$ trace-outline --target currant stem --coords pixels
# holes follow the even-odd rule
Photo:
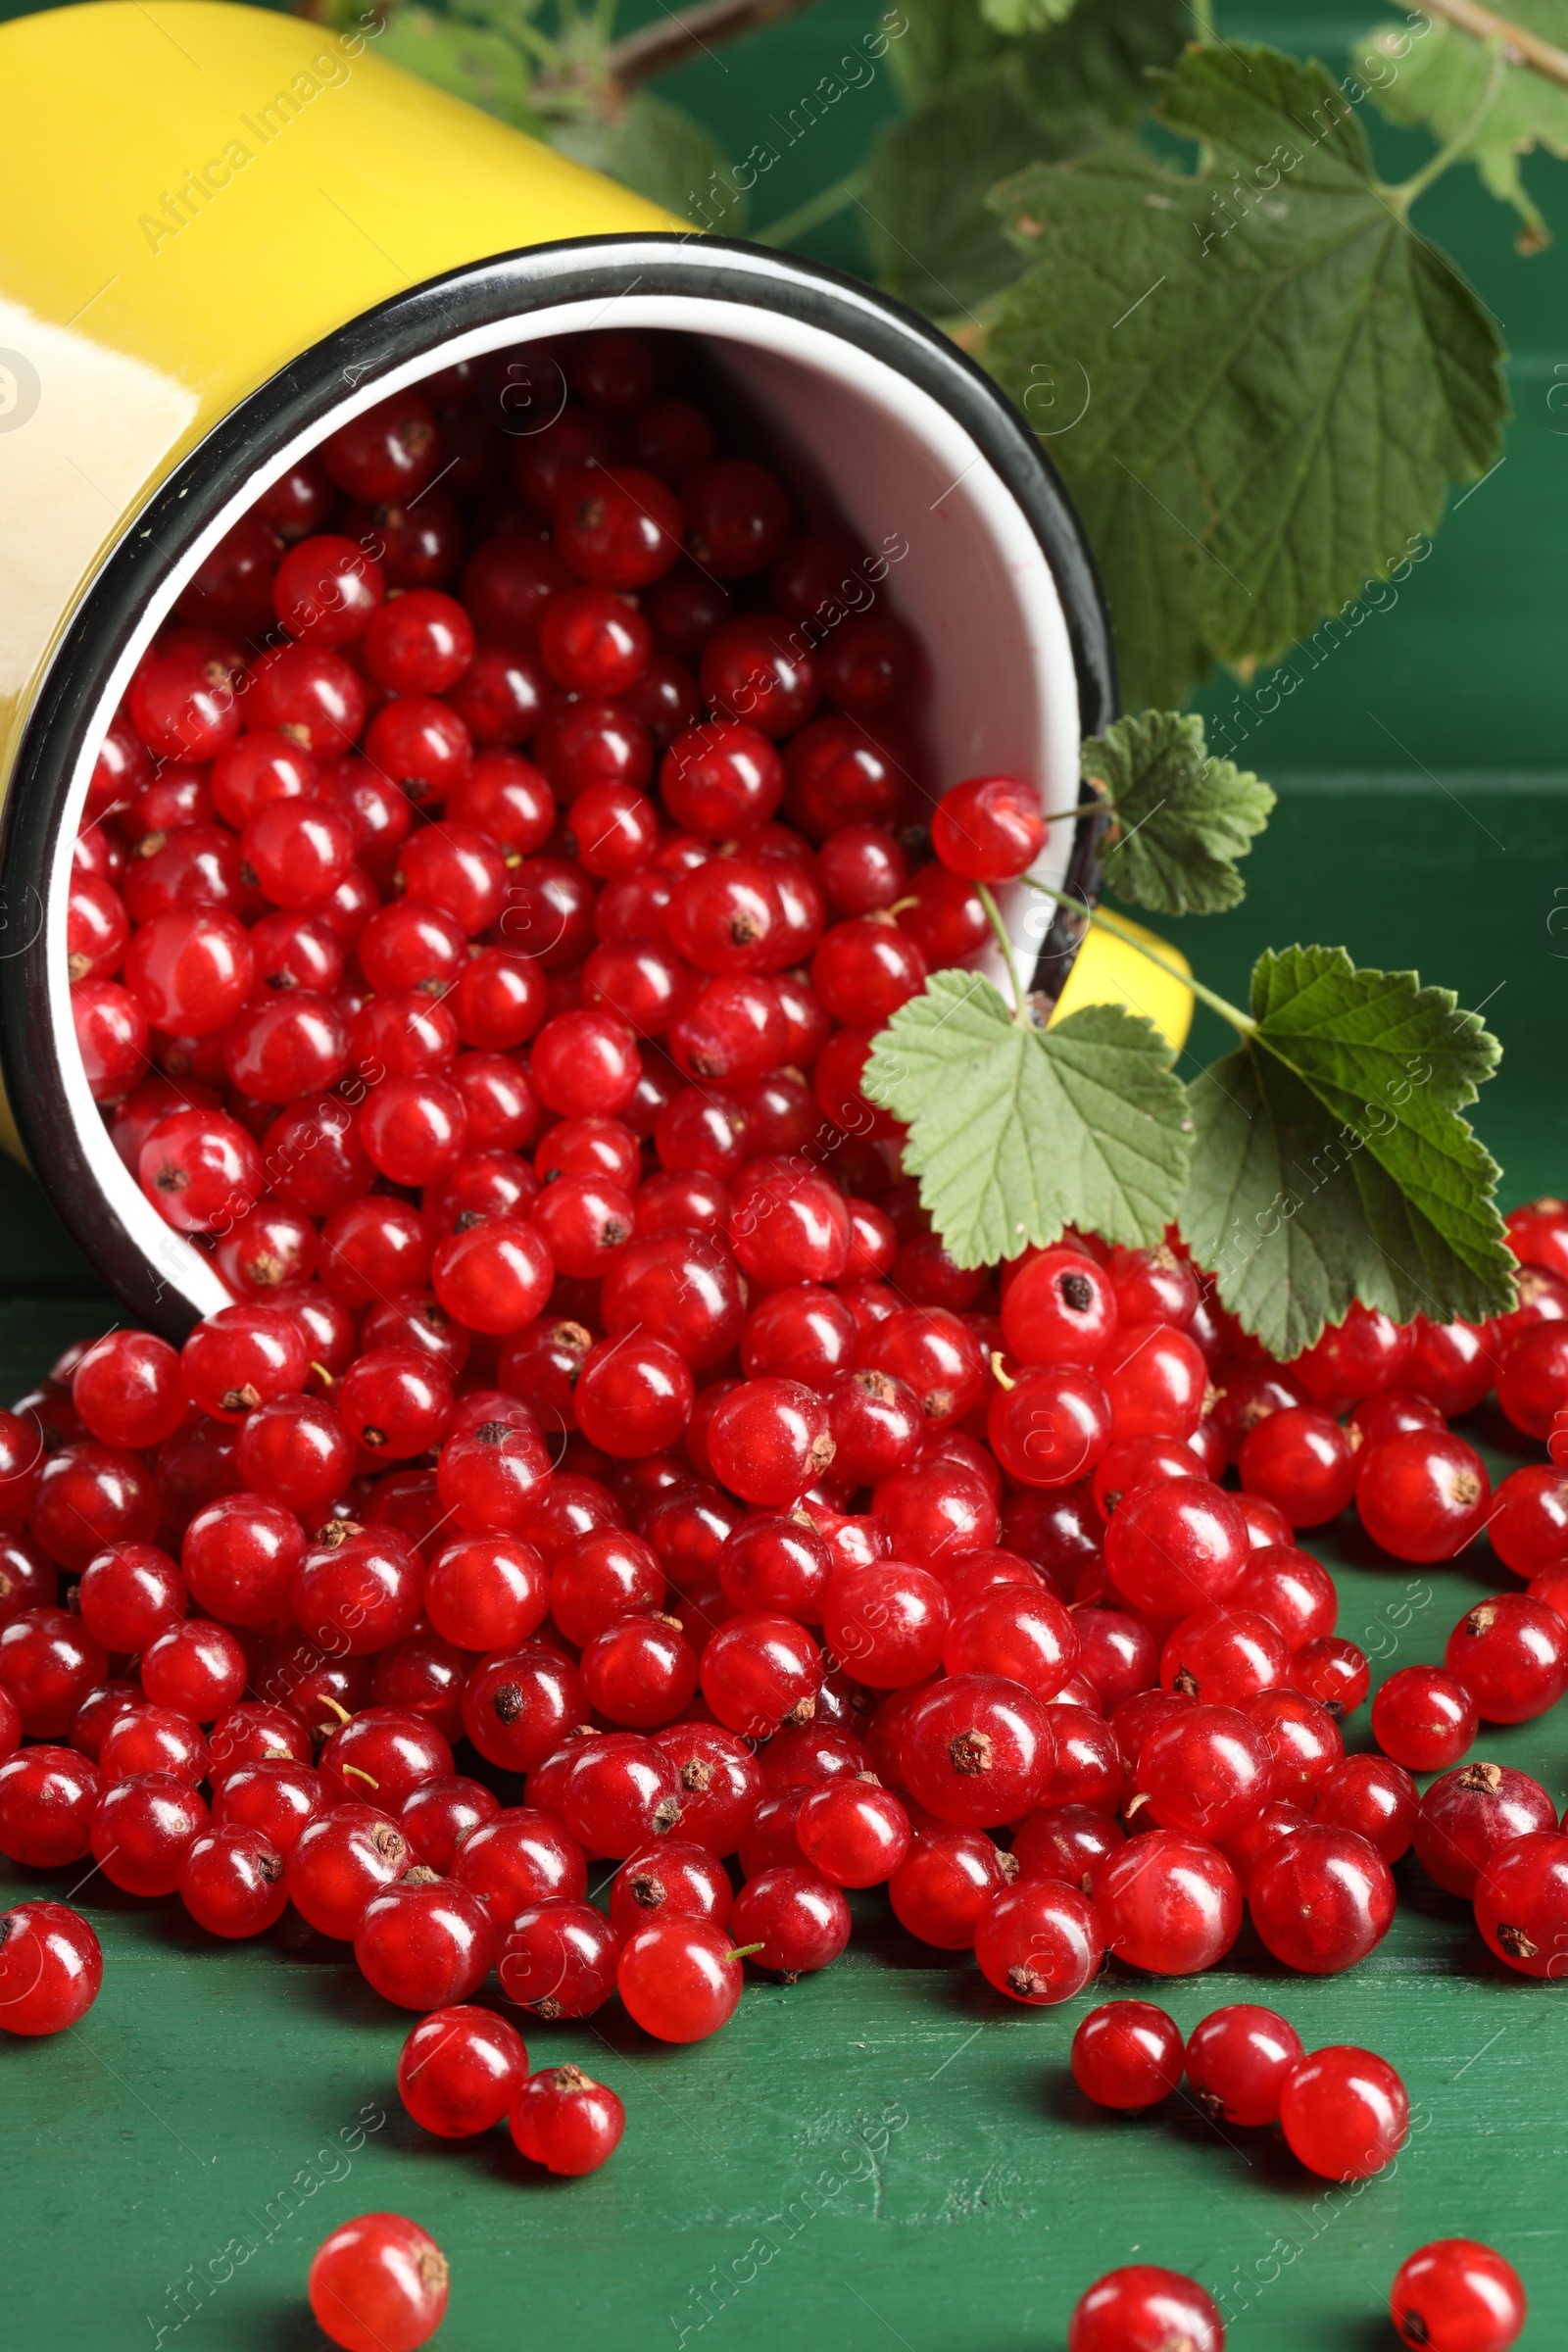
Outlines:
[[[1499,38],[1507,49],[1516,53],[1516,60],[1546,78],[1568,87],[1568,53],[1533,32],[1473,0],[1427,0],[1426,13],[1443,19],[1479,40]]]
[[[814,6],[814,0],[706,0],[706,4],[669,14],[609,45],[603,62],[613,81],[627,91],[709,51],[717,44],[744,36]]]
[[[1490,113],[1500,91],[1508,61],[1499,42],[1495,47],[1487,86],[1480,103],[1460,128],[1420,171],[1408,180],[1388,190],[1388,199],[1402,219],[1406,217],[1415,200],[1466,151],[1477,130]]]
[[[1120,940],[1178,982],[1245,1037],[1252,1036],[1257,1025],[1253,1019],[1188,972],[1183,971],[1137,935],[1133,927],[1104,910],[1087,906],[1082,900],[1054,889],[1028,876],[1021,877],[1032,889],[1080,914],[1092,925]]]
[[[1029,1026],[1025,1004],[1025,996],[1010,938],[989,888],[984,883],[976,882],[974,887],[1004,960],[1013,996],[1013,1023],[1021,1027]]]
[[[1093,798],[1080,803],[1076,807],[1047,813],[1042,820],[1047,825],[1095,813],[1114,813],[1119,805],[1112,799]]]
[[[861,168],[849,173],[791,212],[754,233],[753,241],[775,249],[789,247],[800,237],[856,202],[868,184],[869,172]]]

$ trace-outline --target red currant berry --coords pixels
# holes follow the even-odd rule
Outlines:
[[[1518,1839],[1556,1829],[1554,1806],[1546,1790],[1531,1777],[1510,1767],[1479,1762],[1446,1773],[1432,1784],[1421,1800],[1413,1831],[1416,1855],[1427,1875],[1446,1891],[1467,1898],[1473,1896],[1479,1877],[1493,1859]]]
[[[90,1924],[67,1905],[47,1900],[22,1901],[0,1915],[0,2029],[29,2037],[52,2034],[74,2025],[92,2005],[101,1986],[103,1968],[101,1946]]]
[[[346,2352],[416,2352],[439,2329],[448,2308],[449,2265],[435,2242],[412,2221],[397,2215],[373,2212],[341,2225],[321,2243],[311,2263],[308,2289],[312,2311],[324,2332]]]
[[[1134,2265],[1108,2273],[1081,2297],[1068,2323],[1068,2352],[1223,2352],[1226,2331],[1217,2306],[1199,2284],[1182,2274],[1150,2265]]]
[[[837,1885],[816,1870],[787,1862],[752,1873],[736,1899],[729,1932],[738,1944],[753,1948],[759,1965],[780,1974],[787,1984],[829,1965],[846,1947],[852,1923],[848,1902]]]
[[[1397,1558],[1424,1563],[1450,1558],[1463,1549],[1486,1523],[1492,1499],[1490,1478],[1475,1449],[1447,1432],[1419,1430],[1393,1436],[1372,1446],[1362,1459],[1356,1483],[1356,1503],[1362,1524],[1375,1543]]]
[[[597,2169],[616,2148],[624,2131],[624,2108],[616,2093],[591,2080],[573,2063],[540,2072],[526,2080],[513,2103],[509,2120],[513,2140],[521,2154],[558,2175],[577,2178]]]
[[[1157,1614],[1186,1616],[1201,1606],[1228,1598],[1250,1555],[1245,1523],[1231,1498],[1209,1481],[1187,1478],[1148,1485],[1125,1495],[1108,1525],[1105,1538],[1105,1566],[1113,1586],[1136,1606]]]
[[[1475,1739],[1479,1725],[1479,1712],[1468,1689],[1453,1676],[1434,1666],[1413,1666],[1396,1670],[1374,1695],[1371,1712],[1372,1732],[1385,1753],[1410,1772],[1434,1772],[1456,1764]]]
[[[967,879],[985,882],[1009,880],[1026,871],[1043,850],[1047,834],[1037,791],[1031,784],[1006,776],[982,776],[959,783],[945,793],[932,819],[932,848],[945,868]]]
[[[1302,2044],[1294,2028],[1277,2012],[1251,2003],[1223,2006],[1202,2019],[1188,2040],[1185,2063],[1188,2079],[1199,2104],[1212,2121],[1253,2128],[1277,2123],[1285,2081],[1302,2054]]]
[[[278,1759],[245,1764],[225,1773],[216,1789],[211,1813],[217,1826],[241,1826],[259,1832],[270,1849],[285,1857],[306,1827],[326,1809],[327,1800],[317,1774],[303,1765]]]
[[[1242,1898],[1235,1872],[1219,1849],[1203,1840],[1160,1829],[1132,1839],[1102,1864],[1092,1891],[1108,1951],[1118,1959],[1159,1975],[1186,1975],[1210,1967],[1231,1947],[1241,1924]]]
[[[1471,1693],[1483,1722],[1521,1723],[1550,1710],[1568,1688],[1568,1627],[1553,1609],[1521,1593],[1504,1593],[1480,1602],[1459,1620],[1446,1644],[1445,1664]]]
[[[1405,2259],[1396,2276],[1390,2295],[1391,2316],[1401,2343],[1430,2352],[1507,2352],[1523,2330],[1527,2310],[1524,2287],[1512,2266],[1494,2250],[1470,2238],[1451,2238],[1433,2241]]]
[[[354,1937],[356,1963],[374,1989],[401,2006],[426,2010],[466,2001],[484,1980],[496,1955],[496,1929],[484,1904],[463,1885],[416,1864],[384,1891],[373,1895],[361,1915]]]
[[[188,1602],[185,1582],[172,1557],[151,1544],[122,1544],[109,1546],[89,1562],[82,1573],[77,1598],[81,1621],[88,1634],[106,1649],[135,1655],[183,1615]]]
[[[30,1738],[50,1739],[68,1733],[87,1693],[108,1677],[108,1657],[102,1645],[82,1630],[81,1621],[63,1610],[46,1607],[23,1611],[0,1628],[0,1686],[16,1704],[23,1732]]]
[[[103,1784],[95,1763],[73,1748],[35,1743],[0,1760],[0,1852],[26,1868],[45,1868],[81,1859],[89,1850],[91,1825],[102,1794]]]
[[[1367,1839],[1391,1866],[1408,1851],[1418,1817],[1419,1797],[1414,1782],[1403,1767],[1382,1756],[1357,1755],[1336,1762],[1318,1781],[1311,1809],[1316,1825],[1349,1832]]]
[[[1028,1812],[1038,1801],[1054,1765],[1054,1745],[1045,1707],[1022,1688],[999,1677],[967,1674],[934,1684],[911,1705],[901,1735],[904,1777],[916,1801],[940,1820],[966,1828],[991,1828]]]
[[[1409,2098],[1397,2074],[1385,2060],[1364,2049],[1342,2045],[1320,2049],[1298,2060],[1287,2078],[1281,2095],[1280,2119],[1286,2141],[1300,2162],[1322,2178],[1342,2181],[1364,2179],[1379,2171],[1404,2143],[1409,2126]]]
[[[620,1952],[616,1979],[622,2001],[635,2022],[662,2041],[688,2042],[707,2037],[727,2023],[738,2004],[745,1979],[728,1931],[698,1920],[677,1917],[650,1922],[629,1938]],[[848,1936],[848,1908],[845,1904],[845,1932]]]
[[[398,2091],[410,2116],[424,2130],[444,2138],[460,2138],[488,2131],[506,2115],[527,2078],[527,2055],[523,2040],[512,2025],[484,2009],[466,2004],[433,2010],[413,2029],[403,2046],[398,2065]]]
[[[186,1851],[209,1827],[209,1809],[195,1791],[169,1774],[156,1772],[125,1779],[106,1788],[92,1818],[91,1846],[96,1862],[113,1884],[128,1892],[144,1896],[167,1895],[179,1886]]]
[[[1200,1610],[1181,1621],[1166,1640],[1161,1659],[1160,1678],[1165,1688],[1211,1704],[1229,1707],[1244,1706],[1259,1693],[1280,1689],[1288,1681],[1291,1652],[1285,1638],[1267,1616],[1235,1606],[1233,1601]]]
[[[1277,1504],[1294,1528],[1323,1525],[1345,1509],[1356,1488],[1356,1462],[1346,1433],[1330,1415],[1316,1406],[1289,1406],[1256,1422],[1244,1440],[1238,1460],[1244,1488]]]
[[[1337,1721],[1357,1710],[1366,1697],[1370,1677],[1367,1655],[1355,1644],[1343,1637],[1329,1636],[1309,1639],[1293,1653],[1292,1677],[1295,1688],[1328,1709]]]
[[[1071,2043],[1070,2066],[1076,2086],[1095,2103],[1123,2112],[1142,2112],[1167,2098],[1180,2084],[1185,2059],[1183,2040],[1171,2018],[1154,2004],[1137,2000],[1115,2000],[1090,2011],[1079,2023]]]

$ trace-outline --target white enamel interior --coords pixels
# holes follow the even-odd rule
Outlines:
[[[1046,558],[1018,504],[965,429],[928,393],[846,338],[768,310],[732,301],[625,293],[614,300],[614,324],[691,332],[762,421],[782,471],[808,508],[833,509],[870,550],[890,557],[880,595],[925,646],[930,673],[924,731],[936,790],[982,771],[1035,778],[1050,808],[1070,808],[1077,802],[1078,691],[1061,601]],[[584,331],[605,322],[607,304],[597,300],[563,304],[464,333],[346,395],[330,416],[267,463],[167,575],[112,678],[74,778],[47,899],[51,1022],[75,1124],[96,1176],[157,1273],[204,1313],[228,1303],[228,1295],[205,1255],[164,1223],[115,1151],[83,1071],[71,1018],[66,938],[71,855],[98,747],[141,655],[201,562],[264,489],[346,420],[439,368],[536,338]],[[1017,886],[1004,896],[1006,920],[1027,975],[1038,950],[1048,904]],[[1071,822],[1056,824],[1035,874],[1059,887],[1071,848]],[[981,965],[1002,980],[1001,955]]]

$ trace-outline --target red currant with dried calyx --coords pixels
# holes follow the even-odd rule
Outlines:
[[[1451,2238],[1433,2241],[1405,2259],[1396,2276],[1390,2295],[1390,2314],[1401,2342],[1422,2352],[1508,2352],[1523,2329],[1528,2310],[1523,2285],[1512,2266],[1493,2248],[1472,2239]]]
[[[1483,1721],[1500,1723],[1526,1722],[1552,1708],[1568,1687],[1568,1625],[1546,1604],[1520,1593],[1501,1593],[1479,1603],[1458,1622],[1446,1644],[1444,1663],[1471,1693]]]
[[[700,1665],[702,1693],[715,1718],[730,1731],[751,1739],[765,1739],[788,1720],[809,1721],[823,1674],[823,1657],[817,1643],[803,1627],[784,1617],[746,1612],[719,1626],[703,1648]]]
[[[287,1901],[283,1859],[260,1829],[232,1822],[206,1831],[194,1838],[185,1850],[179,1880],[180,1896],[191,1917],[208,1932],[226,1938],[243,1938],[263,1932],[280,1917]]]
[[[1188,2040],[1185,2067],[1195,2097],[1212,2121],[1256,2128],[1278,2122],[1284,2082],[1303,2051],[1296,2030],[1277,2012],[1258,2005],[1244,2003],[1224,2006],[1202,2019]]]
[[[1055,1747],[1045,1706],[1020,1687],[1000,1677],[969,1674],[939,1681],[917,1697],[904,1722],[901,1744],[905,1780],[916,1801],[941,1820],[965,1828],[984,1829],[1011,1821],[1032,1809],[1053,1769]]]
[[[1356,1484],[1356,1504],[1362,1523],[1374,1542],[1396,1558],[1423,1563],[1455,1557],[1486,1523],[1491,1502],[1491,1483],[1485,1466],[1475,1449],[1447,1431],[1415,1430],[1393,1436],[1369,1447],[1361,1458]]]
[[[212,1818],[217,1827],[241,1826],[260,1832],[272,1850],[285,1857],[307,1825],[326,1809],[327,1800],[317,1773],[293,1762],[272,1760],[246,1764],[226,1774],[214,1792]]]
[[[439,2329],[447,2311],[450,2268],[435,2241],[410,2220],[395,2214],[371,2213],[342,2224],[321,2243],[311,2263],[308,2289],[312,2312],[324,2332],[345,2352],[416,2352]]]
[[[522,2155],[564,2177],[581,2177],[603,2165],[618,2144],[624,2130],[624,2108],[617,2094],[594,2081],[572,2063],[534,2074],[522,2084],[512,2105],[509,2122],[514,2142]]]
[[[1238,1461],[1243,1485],[1248,1491],[1277,1504],[1294,1528],[1320,1526],[1341,1514],[1356,1490],[1356,1458],[1348,1436],[1331,1415],[1314,1405],[1288,1406],[1255,1423],[1243,1442]]]
[[[762,1774],[753,1753],[736,1735],[718,1726],[702,1723],[678,1723],[654,1734],[654,1740],[675,1764],[679,1783],[680,1835],[720,1856],[733,1853],[765,1788]]]
[[[718,1860],[704,1847],[674,1838],[647,1847],[626,1859],[611,1886],[610,1920],[623,1936],[630,1936],[656,1915],[694,1917],[722,1928],[729,1921],[733,1899],[729,1879]]]
[[[507,1998],[548,2020],[592,2015],[614,1990],[621,1936],[605,1915],[584,1900],[558,1899],[536,1903],[517,1913],[503,1936],[497,1973]]]
[[[1280,1690],[1289,1680],[1291,1650],[1286,1638],[1266,1614],[1236,1605],[1234,1599],[1200,1610],[1182,1620],[1167,1639],[1161,1655],[1160,1678],[1164,1688],[1214,1705],[1241,1707],[1262,1692]]]
[[[1540,1783],[1520,1771],[1487,1762],[1477,1762],[1446,1773],[1432,1783],[1422,1797],[1414,1827],[1415,1853],[1427,1875],[1447,1892],[1468,1898],[1474,1895],[1478,1879],[1493,1858],[1521,1838],[1556,1830],[1553,1800]]]
[[[285,1859],[284,1879],[287,1895],[311,1927],[333,1938],[350,1942],[371,1898],[394,1884],[413,1861],[408,1841],[395,1822],[368,1805],[340,1804],[305,1826]]]
[[[484,1980],[496,1955],[496,1931],[487,1908],[468,1888],[416,1863],[386,1890],[372,1897],[360,1917],[354,1937],[356,1963],[375,1990],[402,2006],[425,2010],[467,1999]]]
[[[1297,1648],[1292,1659],[1292,1680],[1297,1689],[1328,1709],[1337,1721],[1356,1711],[1366,1698],[1371,1673],[1365,1653],[1354,1643],[1342,1637],[1331,1635],[1311,1638]]]

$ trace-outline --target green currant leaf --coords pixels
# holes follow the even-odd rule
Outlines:
[[[1126,471],[1145,485],[1174,460],[1188,463],[1210,507],[1196,582],[1205,639],[1224,656],[1272,658],[1390,569],[1440,517],[1449,479],[1477,479],[1497,460],[1506,406],[1499,346],[1489,316],[1447,260],[1409,229],[1373,175],[1361,126],[1326,72],[1263,47],[1189,49],[1163,90],[1159,119],[1214,154],[1211,177],[1183,177],[1130,143],[1112,144],[1077,162],[1034,167],[995,191],[992,201],[1035,265],[1003,295],[987,358],[1022,406],[1043,367],[1086,385],[1082,417],[1055,448],[1077,474]]]
[[[1237,905],[1246,893],[1234,861],[1247,855],[1275,806],[1275,792],[1251,773],[1207,754],[1202,718],[1196,713],[1149,710],[1111,723],[1103,736],[1084,743],[1081,758],[1084,781],[1101,787],[1115,810],[1102,855],[1105,878],[1116,895],[1157,912],[1172,915],[1211,913]]]
[[[1207,675],[1212,663],[1199,624],[1195,571],[1212,560],[1200,546],[1207,512],[1190,469],[1180,462],[1161,468],[1146,485],[1121,469],[1107,475],[1077,473],[1068,462],[1063,467],[1076,508],[1093,546],[1112,623],[1123,698],[1130,707],[1175,708],[1186,701],[1196,681]],[[1041,431],[1049,416],[1036,378],[1029,392],[1031,419]],[[1070,434],[1061,442],[1048,437],[1047,448],[1059,457],[1070,447]],[[1072,399],[1076,386],[1048,386],[1054,399]]]
[[[903,0],[900,11],[908,28],[888,47],[888,63],[911,110],[930,98],[940,102],[955,95],[965,74],[1001,64],[1016,75],[1035,118],[1054,117],[1089,106],[1113,122],[1128,122],[1147,111],[1152,97],[1145,69],[1174,64],[1192,22],[1184,0],[1093,0],[1095,5],[1054,12],[1066,20],[1017,38],[996,27],[970,0]],[[1011,167],[1000,157],[993,177]]]
[[[746,219],[747,199],[736,184],[721,148],[710,132],[681,108],[648,91],[639,91],[616,119],[592,116],[574,117],[550,124],[549,143],[591,169],[600,171],[677,216],[700,219],[705,226],[726,234],[739,234]]]
[[[1088,1005],[1049,1031],[1017,1026],[997,988],[975,973],[949,969],[932,975],[923,994],[902,1007],[876,1042],[861,1080],[862,1092],[908,1126],[903,1164],[920,1179],[921,1198],[951,1256],[960,1265],[991,1264],[1055,1239],[1069,1222],[1084,1222],[1112,1242],[1151,1248],[1159,1241],[1181,1195],[1190,1153],[1186,1094],[1170,1070],[1171,1051],[1151,1022],[1112,1005]]]
[[[1033,106],[1011,60],[1004,60],[964,77],[952,89],[888,127],[872,152],[863,217],[866,238],[881,286],[934,318],[948,318],[987,299],[1019,273],[1023,263],[985,200],[998,177],[1038,157],[1065,157],[1082,151],[1094,137],[1099,119],[1083,111],[1048,117]]]
[[[1179,1222],[1199,1260],[1215,1271],[1221,1299],[1277,1358],[1290,1359],[1359,1299],[1397,1318],[1482,1319],[1512,1306],[1514,1263],[1493,1197],[1499,1171],[1460,1113],[1495,1067],[1501,1050],[1475,1013],[1458,1010],[1452,992],[1421,986],[1416,974],[1357,970],[1344,950],[1298,947],[1263,955],[1251,977],[1252,1029],[1239,1050],[1213,1065],[1190,1089],[1196,1151]]]
[[[495,26],[468,23],[416,6],[391,10],[375,47],[380,57],[517,127],[541,135],[542,123],[531,103],[531,77],[528,63],[515,44]]]
[[[1483,105],[1493,69],[1493,48],[1436,18],[1413,17],[1408,23],[1380,28],[1352,52],[1352,68],[1385,118],[1404,127],[1425,127],[1443,147],[1461,134]],[[1568,90],[1526,67],[1508,65],[1494,101],[1462,150],[1494,196],[1515,207],[1525,224],[1516,242],[1523,252],[1536,252],[1549,242],[1549,233],[1520,175],[1520,158],[1540,146],[1559,158],[1568,158]],[[1568,47],[1568,0],[1509,0],[1508,19],[1559,47]]]

